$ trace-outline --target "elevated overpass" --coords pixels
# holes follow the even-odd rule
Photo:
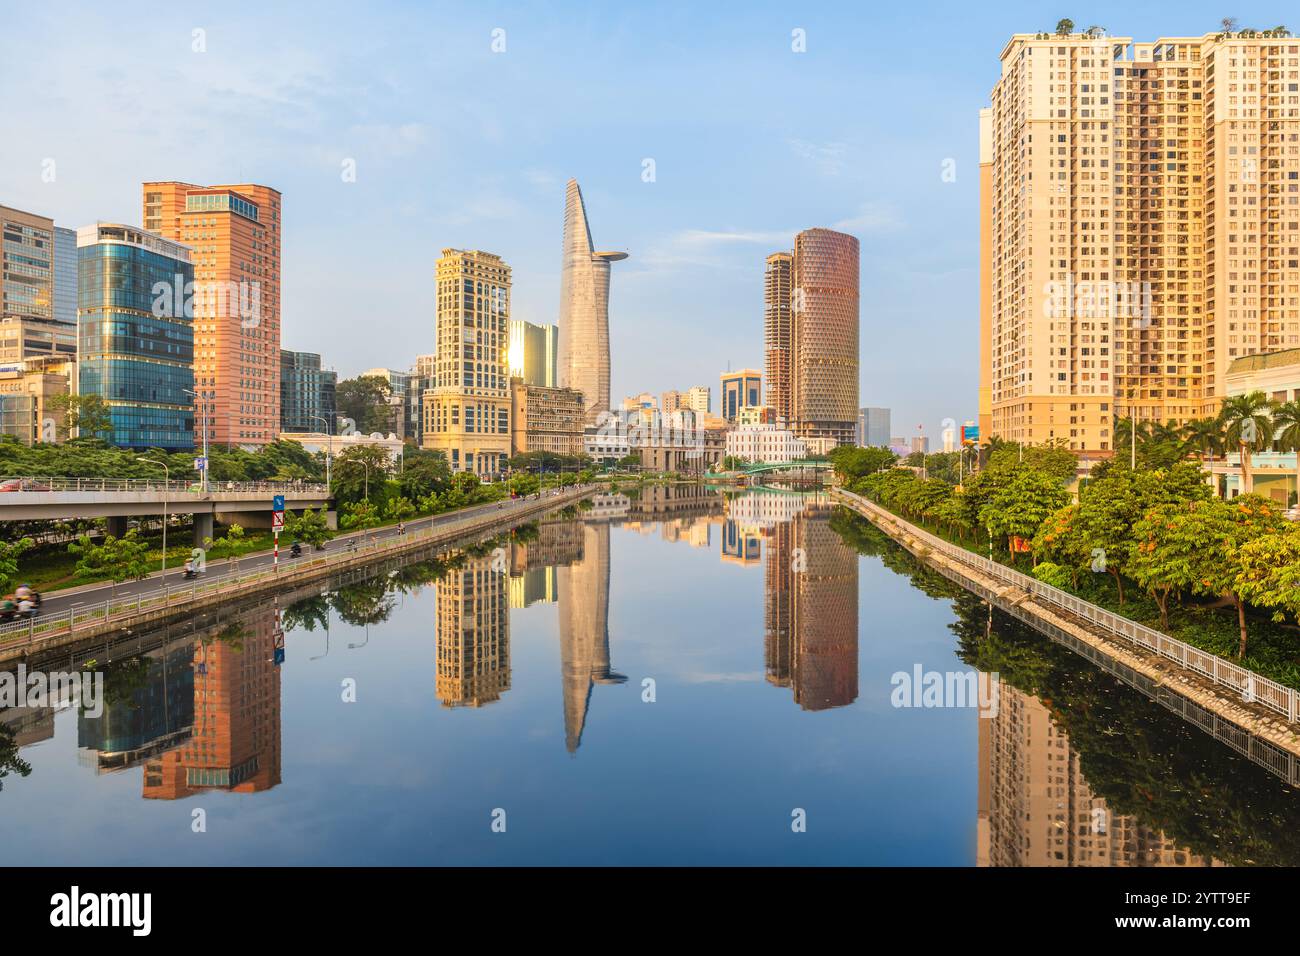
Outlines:
[[[37,477],[0,478],[0,521],[107,518],[109,534],[125,534],[127,520],[132,517],[193,514],[195,544],[212,535],[214,519],[247,527],[271,527],[274,495],[283,495],[286,510],[328,509],[330,501],[328,486],[314,483],[240,482],[211,483],[205,493],[199,483],[139,479]]]

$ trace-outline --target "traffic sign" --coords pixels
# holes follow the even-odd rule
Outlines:
[[[202,456],[194,458],[194,470],[199,471],[204,471],[207,467],[207,458]]]
[[[281,494],[273,496],[273,510],[278,513],[282,513],[285,508],[284,494]]]
[[[273,530],[277,532],[283,528],[285,516],[283,511],[273,512],[273,522],[272,526]]]

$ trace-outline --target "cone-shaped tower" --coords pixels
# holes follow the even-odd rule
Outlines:
[[[601,413],[610,411],[610,359],[608,313],[610,263],[627,258],[624,252],[599,252],[594,250],[581,191],[576,180],[569,180],[566,189],[559,325],[558,372],[560,386],[579,390],[583,393],[587,425],[595,425]]]

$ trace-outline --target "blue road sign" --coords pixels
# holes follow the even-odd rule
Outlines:
[[[279,512],[283,512],[285,508],[284,494],[273,496],[273,510]]]
[[[207,458],[201,456],[194,459],[194,470],[199,471],[207,470]]]

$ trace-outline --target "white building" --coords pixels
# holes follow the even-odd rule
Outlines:
[[[772,424],[760,425],[739,425],[726,434],[725,455],[758,463],[781,464],[802,459],[807,455],[807,446],[804,441],[795,437],[792,431]]]
[[[693,386],[687,390],[685,405],[702,416],[711,412],[711,389],[707,386]]]
[[[397,463],[403,452],[404,441],[391,432],[386,437],[380,433],[365,435],[357,433],[345,435],[330,435],[322,433],[280,432],[280,439],[299,443],[311,454],[321,453],[332,454],[335,458],[350,448],[371,445],[382,447],[388,454],[392,463]]]

